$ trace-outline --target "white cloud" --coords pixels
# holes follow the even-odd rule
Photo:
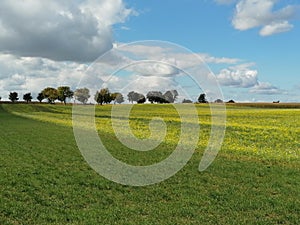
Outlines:
[[[264,95],[271,95],[284,94],[284,91],[267,82],[258,82],[254,87],[250,89],[250,93],[252,93]]]
[[[204,59],[206,63],[235,63],[240,60],[222,57],[222,58],[213,57],[207,54],[195,54],[172,44],[164,42],[147,41],[142,43],[140,42],[127,45],[115,44],[113,49],[107,54],[100,58],[93,64],[88,73],[81,82],[91,88],[100,88],[94,85],[95,83],[100,84],[93,79],[101,78],[105,86],[109,87],[112,91],[118,91],[124,93],[135,90],[145,94],[151,90],[159,90],[163,92],[166,90],[183,88],[190,93],[195,91],[200,92],[199,84],[205,87],[213,85],[216,86],[215,80],[210,71],[200,58]],[[113,73],[112,78],[106,75]],[[196,77],[198,84],[192,79]],[[117,76],[118,82],[113,82]]]
[[[164,46],[157,46],[145,45],[137,43],[135,44],[126,46],[122,46],[122,51],[126,51],[126,52],[134,54],[139,60],[160,60],[165,63],[176,66],[180,69],[182,69],[199,65],[199,61],[209,64],[235,64],[241,60],[236,58],[220,57],[215,57],[210,55],[206,53],[191,53],[172,52],[172,49]]]
[[[83,0],[67,1],[53,0],[49,1],[31,0],[26,1],[8,0],[0,0],[0,52],[8,53],[21,56],[49,58],[58,61],[92,61],[112,47],[113,38],[111,26],[118,23],[123,23],[129,16],[135,14],[134,10],[126,8],[122,0]]]
[[[259,35],[265,36],[288,31],[294,27],[290,24],[289,20],[293,19],[299,10],[299,6],[295,5],[293,6],[289,5],[276,11],[273,11],[274,6],[278,0],[240,0],[236,6],[235,14],[233,18],[232,23],[235,29],[242,30],[246,30],[257,27],[262,27]]]
[[[24,57],[15,56],[10,54],[0,54],[0,95],[3,99],[7,99],[9,91],[17,91],[21,97],[25,92],[32,92],[35,97],[44,88],[48,86],[57,87],[63,85],[68,85],[74,90],[77,86],[90,88],[92,97],[96,91],[102,87],[107,86],[112,91],[119,91],[125,95],[130,91],[134,90],[144,94],[151,90],[159,90],[163,92],[172,89],[176,89],[180,92],[181,97],[192,98],[187,95],[183,96],[185,92],[192,96],[198,95],[200,91],[209,93],[211,86],[209,80],[214,78],[205,64],[202,65],[198,57],[202,58],[206,63],[225,64],[231,65],[241,61],[237,59],[217,57],[200,53],[196,54],[172,51],[161,46],[137,46],[131,45],[130,51],[121,53],[117,51],[110,54],[106,54],[105,57],[93,63],[89,70],[87,64],[75,62],[59,62],[49,59],[44,58]],[[255,64],[250,63],[231,66],[226,69],[221,70],[217,77],[221,85],[230,87],[251,88],[251,93],[265,93],[275,91],[275,89],[269,88],[258,82],[258,71],[252,68]],[[199,84],[202,90],[200,90],[198,85],[187,74],[196,76],[200,79]],[[187,70],[186,74],[182,73],[180,69]],[[139,61],[141,59],[146,61]],[[116,72],[111,76],[110,74]]]
[[[153,61],[149,60],[151,61],[145,61],[134,63],[129,67],[127,68],[126,69],[130,71],[133,71],[139,75],[148,76],[161,76],[159,77],[167,76],[171,76],[175,75],[179,73],[178,69],[173,66],[169,64],[160,62]]]
[[[0,55],[0,95],[3,99],[7,99],[9,92],[14,91],[18,91],[20,96],[27,92],[31,92],[35,97],[41,90],[47,86],[57,87],[62,85],[66,85],[70,86],[74,89],[77,85],[86,69],[87,69],[87,65],[78,63],[56,62],[52,60],[39,58],[23,57],[18,57],[11,55]]]
[[[236,87],[245,88],[253,87],[253,86],[257,85],[258,81],[258,71],[253,69],[249,68],[252,64],[243,64],[237,66],[231,67],[221,70],[217,77],[218,80],[221,85],[226,86]]]
[[[136,91],[145,95],[150,91],[154,90],[158,90],[163,92],[167,90],[170,90],[176,88],[177,82],[176,84],[175,80],[169,77],[149,76],[145,76],[133,75],[128,78],[119,80],[119,84],[112,83],[111,86],[116,90],[118,86],[120,88],[119,89],[122,93],[126,94],[131,91]]]
[[[263,36],[267,36],[272,35],[278,33],[286,32],[292,29],[293,27],[294,26],[290,24],[286,21],[282,21],[284,22],[278,22],[272,23],[263,27],[260,31],[260,35]]]

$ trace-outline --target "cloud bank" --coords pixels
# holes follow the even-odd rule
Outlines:
[[[30,92],[36,97],[39,92],[44,88],[48,86],[57,87],[63,85],[68,85],[74,89],[77,85],[82,75],[86,70],[88,66],[74,62],[57,62],[52,60],[40,58],[24,57],[18,57],[11,55],[0,55],[0,95],[3,99],[7,99],[9,92],[15,91],[19,93],[20,98],[22,98],[21,95]]]
[[[130,15],[134,15],[135,11],[126,7],[122,0],[69,0],[65,1],[57,0],[46,1],[34,0],[27,1],[5,0],[0,0],[0,52],[21,56],[32,57],[39,57],[51,59],[57,61],[71,61],[86,62],[95,60],[100,55],[112,48],[113,39],[112,26],[118,23],[123,23]]]

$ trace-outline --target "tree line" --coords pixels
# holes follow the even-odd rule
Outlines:
[[[68,86],[61,86],[57,88],[49,87],[45,88],[38,94],[36,99],[41,103],[42,101],[46,99],[48,103],[53,104],[57,101],[66,104],[67,99],[75,99],[83,104],[87,104],[88,100],[91,97],[89,88],[79,88],[74,91]],[[146,95],[134,91],[130,91],[127,95],[128,101],[132,103],[137,102],[135,103],[142,104],[148,100],[151,104],[156,103],[162,104],[167,103],[174,103],[177,99],[179,95],[177,90],[169,90],[164,93],[160,91],[149,91]],[[120,104],[124,102],[124,97],[122,93],[116,92],[112,92],[107,88],[103,88],[98,91],[94,94],[94,99],[97,103],[101,105],[106,104],[110,104],[111,102]],[[18,92],[9,92],[9,100],[13,103],[19,100]],[[201,93],[198,98],[198,103],[208,103],[205,93]],[[30,92],[23,95],[23,100],[28,103],[32,101],[33,98]],[[193,101],[189,99],[184,99],[181,103],[193,103]],[[220,98],[214,101],[217,103],[221,103],[223,102]],[[231,102],[235,102],[232,99]]]

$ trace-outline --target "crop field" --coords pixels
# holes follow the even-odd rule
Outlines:
[[[125,186],[108,180],[96,173],[86,162],[77,147],[72,128],[72,106],[39,104],[0,104],[0,225],[19,224],[171,224],[300,224],[300,109],[295,106],[273,108],[271,104],[263,107],[255,105],[227,105],[227,114],[226,133],[222,147],[215,160],[205,172],[198,172],[198,166],[209,139],[211,124],[210,107],[205,104],[196,105],[200,126],[199,140],[194,154],[185,167],[172,177],[160,183],[142,187]],[[159,162],[170,155],[178,143],[180,134],[180,118],[173,105],[134,105],[130,115],[130,125],[133,133],[139,138],[149,138],[149,123],[153,117],[160,117],[166,122],[167,134],[163,142],[153,151],[146,152],[134,151],[122,145],[114,133],[111,122],[111,106],[96,106],[96,128],[103,143],[115,158],[132,165],[149,165]]]

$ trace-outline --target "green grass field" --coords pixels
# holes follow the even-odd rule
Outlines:
[[[82,157],[76,145],[72,128],[72,106],[33,104],[0,104],[0,194],[0,224],[150,224],[300,224],[300,109],[291,108],[251,107],[244,105],[227,105],[227,127],[223,146],[216,159],[206,171],[199,173],[198,166],[207,143],[210,130],[210,113],[208,105],[197,105],[201,127],[199,143],[193,157],[185,167],[173,177],[161,183],[143,187],[124,186],[105,179],[92,170]],[[149,165],[166,158],[174,149],[178,141],[179,117],[172,105],[135,105],[129,121],[134,134],[141,138],[147,138],[149,134],[148,123],[153,116],[161,116],[168,126],[168,133],[163,143],[151,152],[138,152],[125,148],[117,139],[111,126],[110,114],[111,106],[96,107],[97,129],[101,138],[113,156],[125,162],[135,165]]]

